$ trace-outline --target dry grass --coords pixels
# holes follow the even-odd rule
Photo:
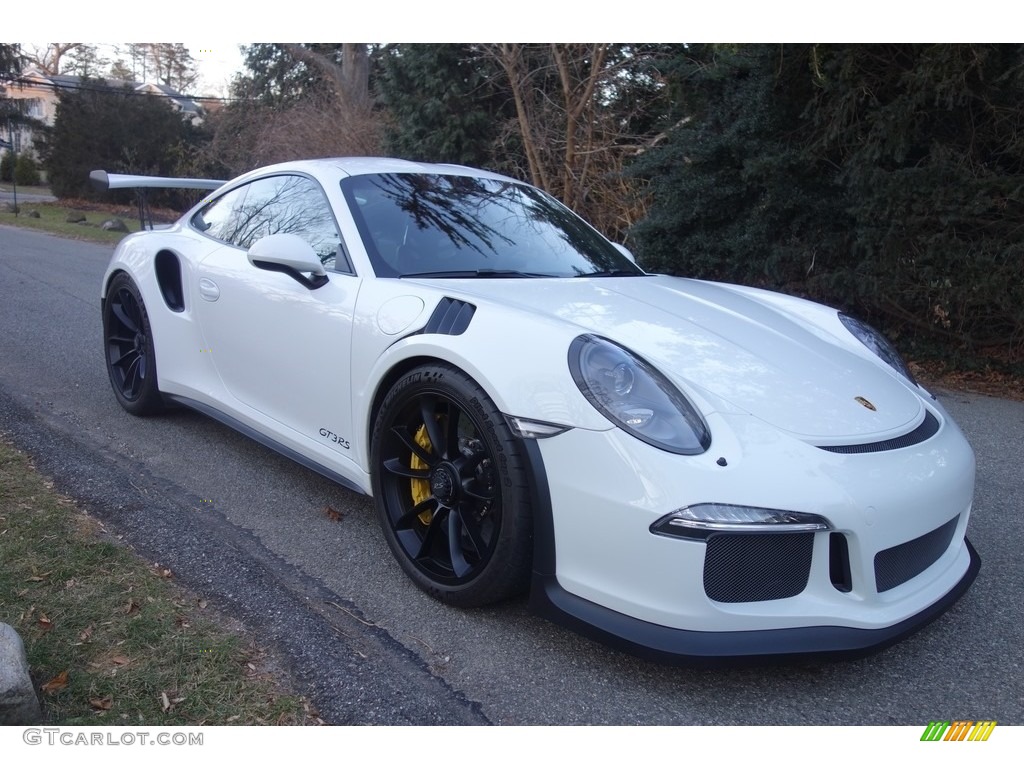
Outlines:
[[[177,587],[169,569],[144,562],[106,533],[101,523],[83,513],[53,491],[51,484],[32,470],[26,458],[0,442],[0,620],[15,626],[25,643],[31,670],[48,721],[68,725],[312,724],[321,722],[305,701],[280,691],[259,649],[239,635],[220,628],[202,600]]]

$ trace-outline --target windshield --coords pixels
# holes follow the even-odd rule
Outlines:
[[[416,174],[384,174],[349,177],[342,181],[342,188],[378,277],[576,277],[592,275],[640,275],[645,274],[621,252],[563,205],[531,186],[507,181],[468,176]]]

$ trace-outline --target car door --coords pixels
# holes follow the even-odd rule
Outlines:
[[[361,281],[348,270],[335,218],[320,185],[310,177],[294,174],[279,174],[258,179],[215,200],[194,217],[191,225],[222,243],[199,263],[196,308],[207,348],[229,398],[228,407],[294,449],[321,457],[338,455],[351,459],[350,355],[354,306]],[[277,232],[299,235],[312,246],[327,270],[328,282],[313,289],[284,273],[257,268],[247,260],[247,249],[261,238]]]

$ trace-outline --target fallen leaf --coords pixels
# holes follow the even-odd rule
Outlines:
[[[173,577],[173,571],[169,568],[161,569],[160,574],[164,579],[169,579]]]
[[[126,665],[130,663],[130,659],[126,656],[122,655],[118,655],[111,657],[110,661],[116,665],[122,666]]]
[[[103,698],[95,698],[89,699],[89,703],[94,709],[106,711],[111,709],[113,705],[113,700],[112,696],[107,696]]]
[[[94,630],[94,626],[90,625],[82,631],[79,635],[79,639],[84,642],[88,642]]]
[[[197,599],[197,604],[199,608],[204,609],[207,607],[207,601],[204,599]]]
[[[37,620],[38,625],[42,628],[44,632],[48,632],[53,629],[53,623],[44,613],[40,613],[39,617]]]
[[[138,612],[141,610],[139,605],[136,601],[132,600],[123,608],[123,612],[128,615]]]
[[[161,692],[160,696],[162,709],[165,713],[169,711],[172,706],[170,702],[166,692]]]
[[[324,507],[323,511],[327,518],[331,520],[336,522],[341,520],[344,514],[329,505]]]
[[[68,684],[68,671],[66,670],[60,673],[46,683],[41,686],[41,690],[45,693],[49,694],[57,692],[64,689]]]

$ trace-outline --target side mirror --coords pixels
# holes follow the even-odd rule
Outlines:
[[[313,248],[300,236],[289,233],[279,233],[263,237],[251,246],[247,253],[248,260],[254,267],[265,270],[283,272],[310,289],[318,288],[328,282],[326,271]],[[310,273],[313,277],[308,277],[303,273]]]
[[[632,252],[625,246],[619,243],[613,243],[616,249],[632,262],[633,264],[637,264],[636,258]]]

